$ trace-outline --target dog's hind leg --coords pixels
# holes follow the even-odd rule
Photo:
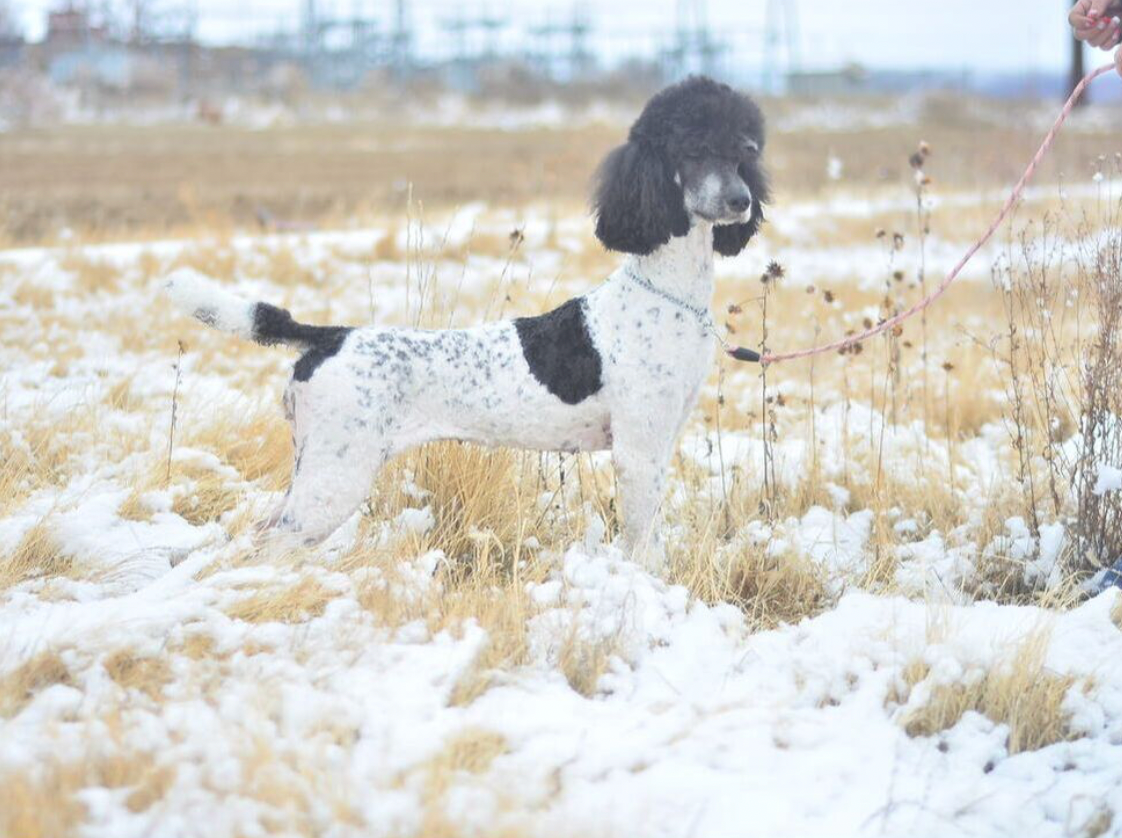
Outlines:
[[[286,549],[313,546],[323,541],[355,512],[368,495],[376,473],[387,457],[376,448],[372,459],[370,447],[364,445],[361,451],[352,451],[348,445],[332,444],[310,438],[304,440],[300,448],[292,483],[285,497],[280,513],[263,534],[268,543]]]

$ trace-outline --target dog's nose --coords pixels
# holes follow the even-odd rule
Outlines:
[[[750,192],[746,188],[730,196],[727,201],[729,209],[734,213],[741,214],[747,211],[752,206],[752,197]]]

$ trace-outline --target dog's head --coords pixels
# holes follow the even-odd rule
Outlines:
[[[593,201],[597,236],[607,249],[646,255],[676,236],[686,235],[695,218],[713,223],[715,251],[727,256],[738,254],[764,221],[763,208],[769,198],[767,179],[760,160],[764,142],[764,119],[757,105],[747,96],[706,77],[691,77],[654,95],[631,128],[627,142],[610,152],[599,168]]]

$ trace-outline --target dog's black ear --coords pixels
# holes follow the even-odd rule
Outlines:
[[[628,253],[646,255],[676,236],[688,234],[690,223],[685,209],[683,192],[659,155],[640,143],[628,142],[609,153],[598,170],[593,204],[596,217],[596,235],[607,249]]]
[[[749,185],[753,198],[752,214],[747,222],[743,224],[714,226],[713,233],[714,251],[723,256],[734,256],[740,253],[750,240],[754,237],[765,220],[764,207],[770,199],[770,193],[765,172],[755,168],[748,170],[742,167],[741,174]]]

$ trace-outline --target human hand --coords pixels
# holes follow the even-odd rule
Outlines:
[[[1114,0],[1078,0],[1069,12],[1069,22],[1072,26],[1075,37],[1101,49],[1110,49],[1119,44],[1122,39],[1122,19],[1118,13],[1122,11]]]
[[[1119,75],[1122,76],[1122,47],[1116,51],[1115,58],[1115,63],[1116,69]]]

